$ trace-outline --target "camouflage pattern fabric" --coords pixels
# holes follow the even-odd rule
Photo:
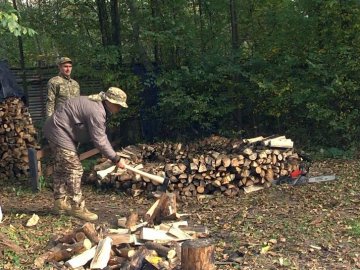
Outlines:
[[[54,199],[56,200],[62,198],[66,196],[73,202],[80,203],[82,199],[81,182],[83,171],[82,165],[80,161],[79,157],[77,153],[58,146],[51,143],[50,144],[55,162],[53,175],[53,179]]]
[[[96,94],[88,96],[89,99],[93,101],[100,101],[107,100],[112,103],[115,104],[117,104],[125,108],[128,108],[128,106],[126,102],[127,98],[127,96],[125,92],[119,88],[115,87],[111,87],[105,92],[101,92],[98,94]]]
[[[54,77],[50,79],[47,85],[47,91],[46,114],[47,118],[52,115],[56,109],[68,99],[71,98],[76,97],[80,95],[80,87],[78,83],[74,80],[70,78],[66,78],[60,74],[59,76]]]

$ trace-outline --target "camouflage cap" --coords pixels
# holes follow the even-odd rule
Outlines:
[[[60,65],[66,63],[72,63],[72,60],[68,57],[60,57],[62,58],[58,59],[57,64]]]
[[[127,96],[125,92],[119,88],[115,87],[110,87],[105,93],[105,99],[112,103],[117,104],[123,107],[128,108],[128,106],[126,102],[127,98]]]

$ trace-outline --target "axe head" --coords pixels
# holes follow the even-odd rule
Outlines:
[[[159,187],[159,191],[165,192],[166,191],[169,184],[170,180],[167,176],[166,178],[165,176],[164,181]]]

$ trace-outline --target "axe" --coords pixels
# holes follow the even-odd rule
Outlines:
[[[161,184],[160,189],[163,192],[167,190],[167,187],[169,183],[169,178],[165,177],[164,178],[160,176],[148,173],[132,167],[126,164],[124,164],[125,169],[129,170],[137,174],[147,178],[157,183]],[[97,174],[102,178],[103,178],[109,173],[113,171],[117,167],[114,165],[105,170],[101,171],[98,171]]]

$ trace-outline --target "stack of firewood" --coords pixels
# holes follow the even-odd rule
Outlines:
[[[186,145],[179,143],[160,143],[153,145],[145,145],[131,146],[131,149],[125,148],[119,154],[124,158],[124,162],[150,173],[170,178],[169,191],[176,191],[179,195],[188,197],[203,194],[224,194],[228,196],[233,196],[238,194],[241,188],[248,192],[253,190],[271,186],[272,182],[281,176],[289,175],[292,171],[297,169],[301,158],[294,150],[292,141],[284,136],[274,136],[266,138],[260,137],[238,141],[232,141],[215,136],[215,142],[221,142],[217,144],[211,143],[210,138],[196,144]],[[105,173],[94,172],[92,178],[100,186],[107,185],[119,189],[131,191],[132,195],[137,195],[145,191],[154,191],[158,188],[159,184],[140,176],[127,171],[121,171],[113,172],[112,170]],[[95,171],[101,171],[109,167],[109,163],[105,160],[94,167]]]
[[[89,269],[146,269],[150,270],[165,269],[179,269],[180,264],[184,270],[197,269],[212,269],[214,260],[213,255],[214,247],[207,237],[209,232],[205,226],[198,225],[190,226],[186,220],[179,220],[182,215],[177,213],[176,197],[172,194],[163,193],[142,217],[138,212],[132,212],[126,217],[118,219],[118,228],[112,229],[101,227],[96,228],[93,223],[87,223],[71,232],[57,236],[48,244],[46,251],[35,260],[35,267],[42,269],[46,263],[65,266],[69,269]],[[198,247],[188,254],[188,248],[194,241]],[[197,260],[198,267],[191,265],[192,260]]]
[[[26,175],[28,171],[28,148],[32,147],[33,148],[37,147],[36,134],[29,111],[21,99],[12,97],[0,103],[0,159],[1,157],[0,166],[0,179],[5,178],[20,177]]]
[[[195,155],[200,154],[211,151],[216,151],[225,154],[235,153],[244,146],[244,140],[235,139],[231,139],[219,136],[214,135],[203,139],[189,144],[177,143],[158,143],[151,145],[137,145],[140,149],[136,151],[138,155],[140,151],[142,156],[146,161],[173,162],[177,162],[191,158]]]

